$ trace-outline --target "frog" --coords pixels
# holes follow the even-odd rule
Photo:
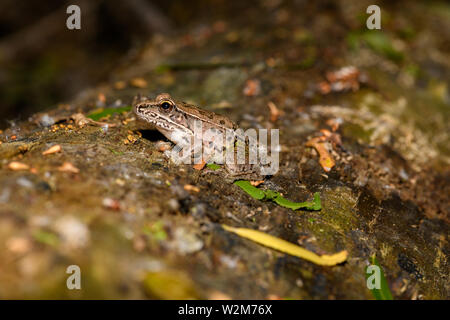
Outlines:
[[[138,119],[153,126],[169,140],[177,145],[187,145],[192,144],[195,138],[200,138],[202,143],[201,160],[205,163],[215,163],[223,166],[226,181],[247,180],[264,180],[268,175],[263,174],[259,163],[239,161],[235,155],[235,148],[244,146],[246,160],[249,153],[249,143],[237,125],[225,115],[221,115],[186,102],[175,100],[169,93],[161,93],[154,99],[137,95],[133,101],[133,111]],[[227,158],[230,154],[223,156],[224,151],[231,151],[231,158]],[[252,145],[253,151],[261,146]],[[219,141],[225,137],[225,143]],[[199,156],[198,151],[193,157]]]

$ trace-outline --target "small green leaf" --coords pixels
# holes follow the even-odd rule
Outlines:
[[[283,207],[289,208],[293,210],[297,210],[301,208],[318,211],[321,210],[321,202],[319,193],[314,193],[314,200],[311,202],[293,202],[284,198],[276,191],[268,189],[269,190],[262,190],[252,186],[250,182],[245,180],[238,180],[233,183],[238,186],[254,198],[258,200],[269,200],[273,201],[279,205]]]
[[[245,180],[239,180],[234,182],[234,184],[238,186],[251,196],[256,199],[259,200],[263,200],[266,196],[264,192],[264,191],[261,190],[253,186],[252,186],[250,182]]]
[[[118,155],[122,155],[125,153],[123,152],[114,150],[114,149],[111,148],[109,149],[113,154]]]
[[[59,242],[59,239],[57,235],[51,232],[46,231],[42,230],[37,230],[37,231],[33,233],[33,238],[37,241],[44,244],[52,246],[57,246]]]
[[[150,236],[153,239],[157,241],[163,241],[167,239],[167,234],[164,228],[162,221],[157,221],[151,225],[147,226],[144,226],[143,231],[146,235]]]
[[[209,163],[206,165],[209,169],[213,170],[217,170],[221,168],[221,166],[213,163]]]
[[[321,193],[318,192],[314,193],[314,197],[312,209],[313,210],[317,211],[321,210],[321,203],[320,194]]]
[[[87,115],[87,117],[95,121],[97,121],[109,115],[115,114],[118,113],[127,112],[131,111],[131,106],[126,106],[124,107],[116,108],[112,108],[100,109],[91,113]]]
[[[390,290],[382,268],[377,259],[375,255],[371,255],[369,259],[370,263],[379,267],[380,271],[380,289],[369,289],[376,300],[393,300],[393,297]],[[367,266],[365,269],[366,281],[372,275],[366,271],[368,267]]]
[[[309,210],[313,210],[317,211],[321,210],[320,194],[319,193],[315,193],[313,202],[293,202],[284,198],[280,195],[274,198],[274,202],[281,206],[295,210],[302,208]]]

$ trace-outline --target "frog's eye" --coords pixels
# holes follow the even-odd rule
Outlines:
[[[167,112],[171,110],[173,106],[171,102],[165,101],[160,104],[160,109],[161,109],[166,112]]]

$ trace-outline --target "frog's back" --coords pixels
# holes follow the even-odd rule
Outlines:
[[[221,127],[225,129],[236,129],[237,127],[235,123],[231,121],[228,117],[213,112],[208,110],[202,109],[184,102],[177,102],[177,107],[188,114],[189,114],[193,117],[197,118],[202,121],[206,121],[215,126]]]

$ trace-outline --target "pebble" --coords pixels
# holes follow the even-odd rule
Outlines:
[[[24,177],[19,177],[21,178],[18,178],[16,182],[17,182],[18,185],[26,188],[32,188],[34,186],[32,181],[31,181],[28,179]]]
[[[5,188],[5,190],[4,188],[0,194],[0,203],[7,203],[9,201],[11,194],[11,190],[9,188]]]
[[[120,186],[124,186],[125,185],[125,181],[119,178],[117,178],[116,180],[115,178],[115,183]]]
[[[147,81],[143,78],[137,77],[139,78],[133,78],[130,82],[131,85],[138,88],[146,88],[147,86]]]
[[[119,201],[115,199],[109,198],[104,198],[102,201],[102,205],[106,208],[114,210],[120,210],[121,206]]]
[[[47,127],[48,127],[54,124],[55,122],[55,120],[47,114],[44,114],[39,120],[39,122],[42,126]]]
[[[203,218],[205,215],[207,207],[206,204],[202,203],[196,203],[192,208],[191,206],[190,212],[191,216],[195,218]]]
[[[63,245],[67,246],[68,249],[78,249],[87,246],[90,240],[90,232],[87,226],[77,218],[70,216],[63,216],[56,221],[54,225],[54,230],[59,233],[63,241]]]
[[[9,238],[6,242],[6,248],[13,253],[18,254],[23,254],[27,252],[31,249],[31,241],[28,239],[24,237],[20,237],[16,236],[18,237],[13,237]]]
[[[174,237],[173,244],[176,250],[181,254],[190,254],[198,251],[203,248],[203,241],[194,234],[189,232],[183,228],[177,228],[174,233]]]
[[[51,222],[51,218],[49,216],[41,215],[33,215],[32,217],[31,215],[29,222],[30,226],[40,228],[44,228],[49,226]]]
[[[79,173],[80,170],[73,165],[72,163],[68,162],[64,162],[61,166],[56,169],[61,172]]]
[[[50,257],[50,253],[46,252],[31,252],[18,261],[18,269],[21,274],[26,277],[32,277],[44,274],[48,271],[51,260]]]
[[[237,266],[238,262],[238,258],[233,258],[227,255],[221,255],[219,259],[222,264],[231,269],[235,269]]]
[[[146,242],[144,238],[140,236],[133,238],[133,248],[138,252],[142,252],[146,247]]]
[[[180,207],[179,201],[176,199],[172,198],[167,201],[167,204],[170,210],[173,211],[178,211]]]

